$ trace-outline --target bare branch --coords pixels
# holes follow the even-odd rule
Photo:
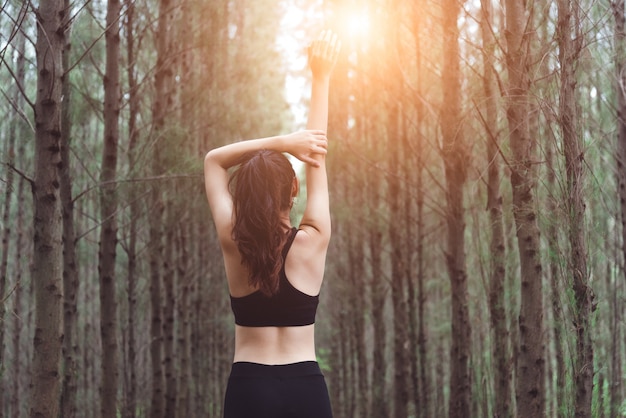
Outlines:
[[[18,113],[22,119],[26,122],[33,133],[35,132],[35,128],[34,127],[23,110],[18,107],[16,103],[10,98],[8,96],[4,89],[0,88],[0,92],[2,92],[2,94],[9,103],[16,113]],[[33,104],[29,102],[29,104],[31,104],[32,105]],[[24,94],[24,92],[21,93]]]
[[[74,197],[73,202],[75,202],[83,196],[93,190],[96,189],[113,184],[128,183],[138,183],[143,182],[162,181],[175,179],[182,178],[196,178],[201,179],[203,175],[197,174],[174,174],[170,175],[166,175],[137,178],[126,179],[101,182],[91,186],[81,192]]]
[[[14,171],[21,177],[25,180],[30,183],[31,187],[35,185],[34,179],[31,178],[24,173],[13,165],[12,163],[5,163],[7,166],[8,167]]]

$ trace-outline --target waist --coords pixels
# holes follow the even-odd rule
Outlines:
[[[314,325],[291,327],[243,327],[236,324],[235,331],[235,362],[246,362],[266,364],[282,364],[316,360],[314,336]]]
[[[231,377],[273,377],[284,378],[315,375],[323,375],[317,361],[304,361],[300,362],[283,364],[265,364],[250,362],[233,362],[231,370]]]

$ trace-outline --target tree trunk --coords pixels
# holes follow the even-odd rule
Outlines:
[[[104,143],[100,179],[101,184],[100,205],[102,223],[100,235],[99,261],[100,295],[100,327],[103,354],[102,361],[101,410],[102,418],[115,418],[117,413],[118,361],[117,322],[117,308],[115,278],[115,271],[117,236],[117,194],[115,182],[117,173],[117,149],[119,140],[120,84],[119,62],[120,52],[119,22],[121,7],[120,0],[107,0],[107,29],[105,34],[106,44],[106,67],[104,79]]]
[[[386,390],[385,377],[387,366],[386,358],[387,344],[387,331],[384,319],[385,306],[387,298],[388,285],[385,279],[382,265],[383,243],[383,236],[381,227],[375,222],[367,231],[367,243],[370,256],[371,277],[370,282],[370,301],[373,332],[372,354],[373,360],[370,379],[371,385],[369,409],[371,417],[389,417],[389,409]],[[367,179],[365,187],[366,201],[371,203],[368,205],[369,219],[374,219],[378,214],[378,203],[381,197],[381,175],[379,171],[372,168],[366,172]],[[376,147],[376,140],[372,138],[373,147]]]
[[[460,3],[455,0],[447,0],[443,7],[443,46],[444,52],[442,73],[443,95],[443,102],[441,118],[442,150],[447,189],[446,194],[447,251],[446,258],[451,289],[451,308],[452,338],[450,352],[450,385],[449,418],[463,418],[471,415],[471,379],[469,370],[471,327],[469,319],[467,276],[465,256],[465,227],[463,201],[467,154],[464,143],[463,130],[460,118],[461,110],[460,55],[458,43],[459,35],[457,21],[460,10]]]
[[[533,143],[529,134],[528,105],[530,100],[529,89],[529,37],[531,31],[529,27],[525,0],[506,0],[506,38],[507,42],[506,59],[509,80],[506,93],[508,102],[507,113],[511,153],[510,170],[513,199],[513,214],[515,218],[521,277],[521,301],[519,317],[519,350],[517,354],[516,393],[518,418],[533,418],[543,416],[545,411],[545,366],[543,318],[542,284],[543,272],[539,248],[539,233],[534,193],[536,180],[532,150]]]
[[[492,344],[492,351],[494,366],[494,417],[501,418],[513,417],[511,405],[511,380],[512,376],[509,337],[507,322],[504,282],[506,277],[504,228],[502,214],[502,197],[500,191],[501,182],[498,125],[498,93],[494,63],[496,41],[493,34],[492,24],[493,20],[493,11],[492,0],[481,0],[481,31],[483,43],[483,59],[484,71],[483,78],[485,98],[485,113],[484,122],[487,135],[487,159],[488,169],[487,192],[487,208],[491,235],[489,247],[490,251],[490,262],[489,307],[491,327],[493,333]]]
[[[357,293],[350,296],[352,301],[349,306],[349,313],[346,319],[350,325],[350,332],[352,336],[352,343],[350,360],[353,365],[351,382],[355,407],[352,416],[365,416],[368,408],[362,402],[368,389],[368,384],[365,333],[365,317],[367,310],[365,301],[366,297],[366,289],[363,285],[362,280],[365,274],[363,261],[365,257],[363,244],[364,240],[364,218],[360,211],[355,216],[346,220],[345,238],[346,248],[342,253],[348,253],[348,268],[344,277],[349,277],[350,289],[359,289]],[[347,186],[344,193],[350,207],[358,207],[354,194],[355,190],[361,190],[360,184],[353,188],[348,182],[344,182]],[[346,176],[357,182],[362,181],[356,173]]]
[[[402,235],[403,226],[396,219],[402,219],[402,208],[400,199],[403,195],[401,188],[401,180],[399,166],[401,150],[399,144],[394,144],[390,150],[390,157],[387,169],[387,199],[390,214],[389,227],[389,233],[391,248],[391,295],[392,299],[394,355],[393,368],[393,409],[395,418],[406,418],[408,414],[409,393],[408,358],[408,334],[405,322],[407,315],[407,309],[405,287],[406,257]],[[399,138],[400,133],[399,124],[399,104],[390,104],[388,138]]]
[[[624,0],[615,0],[611,3],[615,25],[615,30],[614,34],[616,83],[615,88],[617,99],[616,105],[618,134],[617,139],[616,156],[621,225],[621,241],[622,263],[626,262],[626,95],[623,90],[626,83],[626,27],[625,4]],[[615,360],[620,357],[620,348],[613,350],[613,372],[610,384],[611,390],[611,410],[618,410],[623,402],[623,373],[615,367]],[[626,279],[626,269],[622,269],[622,280]],[[616,312],[616,316],[621,315]]]
[[[3,151],[7,157],[6,176],[3,180],[5,193],[2,217],[2,237],[0,263],[0,394],[0,418],[4,418],[5,405],[9,398],[4,396],[7,392],[3,377],[8,375],[5,357],[5,349],[8,345],[6,339],[6,305],[8,305],[8,296],[7,292],[9,284],[8,265],[10,246],[12,231],[11,207],[14,188],[14,169],[10,166],[15,166],[16,156],[15,149],[16,139],[22,135],[22,125],[18,111],[14,110],[10,115],[7,146]],[[16,57],[15,80],[16,84],[24,87],[25,77],[25,35],[22,31],[18,31],[14,52]],[[24,106],[24,99],[17,86],[13,86],[12,101],[19,110]],[[20,15],[27,12],[24,6],[20,11]],[[17,281],[14,286],[20,286]]]
[[[591,316],[593,309],[593,292],[589,285],[589,276],[585,235],[585,204],[583,188],[584,184],[584,152],[581,133],[578,125],[580,111],[577,105],[577,66],[583,40],[580,30],[579,13],[576,2],[565,0],[558,0],[557,38],[559,45],[559,59],[561,72],[559,106],[559,122],[562,134],[567,182],[565,201],[568,223],[568,235],[570,250],[569,270],[571,271],[571,285],[574,295],[574,324],[576,331],[576,351],[574,360],[575,400],[575,417],[591,417],[593,386],[593,349],[591,337]]]
[[[34,418],[57,418],[59,411],[60,380],[61,372],[60,365],[62,345],[62,303],[63,299],[62,276],[62,219],[59,184],[59,165],[62,161],[60,152],[62,97],[62,55],[65,44],[65,33],[63,26],[65,10],[63,0],[42,0],[37,11],[37,39],[36,44],[37,68],[37,93],[35,107],[36,144],[35,149],[35,177],[32,187],[34,203],[34,253],[32,263],[32,278],[35,289],[35,326],[32,385],[31,392],[30,416]]]
[[[166,240],[163,264],[163,280],[165,296],[163,311],[164,320],[163,324],[164,358],[165,398],[165,417],[170,418],[176,418],[176,377],[174,344],[175,336],[174,332],[175,314],[175,302],[176,290],[175,282],[176,274],[174,256],[175,251],[174,220],[175,215],[171,212],[175,209],[169,208],[170,213],[166,214],[168,229],[166,236]]]
[[[402,222],[405,228],[403,237],[406,257],[404,277],[406,281],[407,297],[407,316],[406,320],[407,326],[408,351],[410,396],[417,417],[424,412],[422,403],[420,399],[420,383],[419,360],[416,349],[419,345],[418,308],[417,310],[416,277],[419,281],[419,271],[416,272],[415,266],[412,261],[415,250],[415,238],[419,233],[416,229],[416,224],[414,220],[414,197],[413,180],[415,169],[415,165],[412,158],[411,139],[407,127],[408,122],[407,115],[402,115],[402,130],[401,141],[403,153],[405,157],[401,167],[401,174],[404,179],[404,194],[405,198],[402,207]]]
[[[27,216],[25,210],[19,210],[16,215],[16,249],[15,256],[17,269],[14,276],[16,286],[14,291],[13,312],[16,318],[26,317],[28,321],[15,321],[13,332],[13,352],[22,354],[21,358],[13,362],[13,375],[16,379],[11,399],[12,418],[20,418],[23,408],[22,393],[31,377],[29,360],[31,357],[29,348],[31,343],[23,337],[24,329],[29,329],[32,323],[31,318],[32,309],[28,308],[28,313],[24,313],[23,297],[25,288],[32,289],[33,285],[31,280],[28,286],[24,285],[23,272],[27,269],[23,267],[31,260],[31,247],[26,244],[28,232],[25,225]],[[28,205],[26,201],[26,180],[19,178],[17,189],[17,206],[25,209]],[[25,141],[18,142],[16,159],[25,160]],[[18,50],[25,52],[25,36],[20,32],[21,39],[18,43]],[[32,296],[32,292],[27,292],[26,297]],[[23,368],[28,372],[22,372]],[[25,306],[33,305],[29,303]]]
[[[152,211],[149,217],[150,221],[150,238],[151,242],[150,255],[151,284],[150,288],[152,316],[151,333],[151,363],[153,371],[151,413],[152,418],[164,418],[166,397],[163,362],[164,338],[163,334],[162,289],[162,263],[164,254],[163,241],[164,202],[161,190],[155,186],[151,194]],[[157,64],[154,78],[155,86],[155,99],[152,110],[155,144],[152,161],[152,171],[156,176],[164,171],[162,148],[164,144],[163,137],[166,124],[166,115],[171,101],[170,82],[172,75],[169,53],[172,0],[160,0],[159,7],[158,27],[155,40],[157,57]]]
[[[191,263],[188,242],[189,238],[193,237],[192,230],[192,223],[187,220],[188,227],[183,229],[177,236],[177,248],[179,249],[177,267],[178,289],[181,296],[177,305],[178,309],[177,313],[178,321],[178,337],[179,361],[177,367],[180,377],[180,382],[178,388],[177,411],[177,416],[183,418],[191,415],[190,400],[190,390],[193,386],[191,371],[190,308],[190,298],[192,287],[192,281],[190,278],[190,269]]]
[[[127,273],[128,331],[128,368],[127,372],[128,380],[128,392],[126,398],[126,406],[124,414],[125,418],[135,418],[137,409],[137,357],[136,326],[135,322],[138,310],[137,301],[137,249],[138,225],[140,214],[139,189],[133,185],[131,188],[129,209],[130,213],[127,252],[128,262]],[[139,173],[138,164],[138,136],[137,121],[140,111],[138,86],[136,72],[135,31],[135,3],[131,0],[125,0],[127,11],[125,25],[127,61],[128,95],[129,112],[128,117],[128,164],[135,176]]]
[[[424,175],[425,159],[423,155],[425,132],[424,124],[425,114],[422,98],[417,94],[413,101],[417,130],[415,149],[417,149],[414,173],[415,178],[416,212],[415,254],[416,260],[417,296],[417,305],[416,310],[413,314],[417,316],[417,327],[410,332],[416,332],[419,376],[417,386],[419,391],[416,403],[418,417],[431,417],[430,392],[430,383],[427,377],[428,365],[425,309],[427,300],[424,285],[426,281],[426,271],[424,247],[425,241],[424,204],[425,193],[424,188]],[[412,30],[416,52],[417,84],[417,92],[424,92],[423,59],[422,55],[423,43],[421,34],[423,21],[421,2],[415,2],[412,14]]]
[[[563,341],[564,337],[564,329],[563,308],[561,300],[563,290],[560,283],[559,266],[558,260],[553,257],[548,263],[549,273],[551,308],[553,328],[555,373],[557,375],[548,381],[554,381],[556,385],[556,395],[554,401],[556,408],[555,415],[560,418],[566,418],[567,414],[565,406],[566,374],[564,347]],[[546,144],[547,182],[549,190],[556,191],[556,172],[554,166],[554,145]],[[548,224],[546,233],[549,251],[553,254],[557,254],[559,250],[558,237],[558,226],[556,220]],[[553,199],[549,199],[547,207],[549,213],[556,213],[557,206]]]
[[[61,123],[62,129],[61,145],[60,192],[63,215],[63,278],[64,298],[63,303],[64,321],[63,356],[64,360],[62,393],[61,398],[61,416],[65,418],[76,418],[77,410],[76,404],[78,385],[77,378],[78,374],[77,365],[78,347],[76,335],[77,331],[77,295],[79,283],[78,276],[76,250],[76,234],[74,224],[74,204],[72,194],[72,185],[70,156],[71,138],[71,90],[70,75],[67,71],[63,76],[62,92],[63,96]],[[69,14],[64,22],[66,33],[66,41],[63,53],[63,68],[69,68],[71,47]],[[64,0],[64,10],[70,10],[69,0]]]

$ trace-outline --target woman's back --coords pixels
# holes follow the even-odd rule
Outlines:
[[[315,245],[305,231],[299,231],[294,228],[285,244],[284,261],[279,290],[275,296],[264,296],[259,290],[251,287],[246,280],[245,268],[240,272],[236,265],[230,269],[233,275],[228,277],[231,301],[236,321],[235,352],[235,361],[246,361],[267,364],[285,364],[294,362],[315,360],[314,327],[315,316],[323,275],[325,254],[315,254]]]

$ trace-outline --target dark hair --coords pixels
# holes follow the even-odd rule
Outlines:
[[[230,180],[233,198],[234,220],[232,235],[242,258],[242,264],[246,266],[250,272],[249,281],[250,285],[258,288],[263,294],[272,295],[278,291],[279,275],[282,264],[282,250],[286,238],[285,227],[280,214],[291,207],[292,197],[292,186],[295,173],[288,159],[277,151],[261,150],[245,154]]]

